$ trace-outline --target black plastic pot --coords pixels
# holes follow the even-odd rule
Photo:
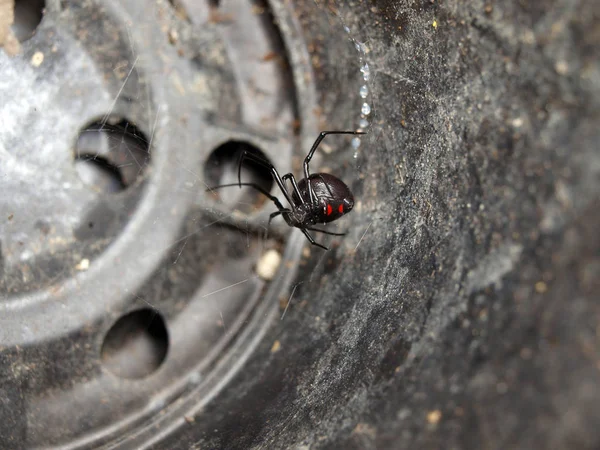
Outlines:
[[[270,449],[499,448],[597,448],[600,444],[600,352],[598,299],[600,272],[600,66],[598,58],[600,6],[594,0],[519,2],[374,2],[110,1],[18,1],[13,28],[0,51],[0,438],[1,448],[266,448]],[[348,232],[344,237],[318,236],[331,250],[310,247],[303,235],[276,218],[265,233],[274,205],[250,188],[206,189],[237,180],[237,164],[242,151],[257,152],[283,172],[301,173],[301,162],[320,130],[361,129],[369,134],[360,138],[328,137],[312,164],[313,170],[334,173],[351,187],[357,201],[354,211],[325,229]],[[283,198],[263,166],[247,164],[241,176]]]

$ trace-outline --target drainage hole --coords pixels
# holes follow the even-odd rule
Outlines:
[[[168,332],[163,318],[156,310],[146,308],[131,312],[123,316],[110,328],[103,342],[101,353],[103,365],[112,373],[122,378],[133,379],[143,378],[155,372],[161,365],[166,357],[169,344]]]
[[[246,142],[240,141],[229,141],[215,149],[208,158],[205,167],[205,179],[208,186],[238,183],[238,169],[241,156],[244,151],[252,153],[267,161],[265,154],[256,147]],[[265,204],[266,197],[251,187],[245,186],[241,189],[235,186],[222,188],[214,191],[221,201],[229,206],[235,205],[236,209],[248,214]],[[273,179],[268,169],[262,165],[245,158],[241,172],[241,179],[243,183],[254,183],[269,193],[273,186]]]
[[[76,142],[74,155],[76,171],[84,183],[98,191],[106,193],[112,193],[119,192],[134,184],[144,173],[150,159],[149,146],[146,136],[133,124],[124,119],[112,124],[95,122],[86,127],[80,132]]]
[[[16,38],[21,42],[23,42],[31,38],[34,34],[43,17],[45,6],[45,0],[16,0],[14,7],[14,20],[11,28]]]

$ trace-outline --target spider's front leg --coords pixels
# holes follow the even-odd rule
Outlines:
[[[310,203],[314,203],[316,200],[316,196],[312,188],[310,180],[309,164],[315,152],[319,146],[321,142],[327,135],[334,134],[346,134],[357,135],[366,134],[365,132],[359,131],[322,131],[316,139],[306,157],[305,157],[303,166],[305,179],[307,180],[307,187],[309,195],[309,199]]]
[[[254,183],[243,182],[243,183],[240,182],[238,183],[225,184],[212,187],[206,189],[207,192],[226,187],[231,187],[235,186],[238,187],[247,186],[253,188],[264,195],[272,201],[273,201],[276,206],[280,212],[285,211],[289,211],[289,209],[285,208],[277,197],[272,195],[260,186]]]
[[[305,204],[305,200],[299,188],[295,178],[293,174],[292,173],[288,173],[283,176],[282,179],[285,183],[285,181],[289,180],[295,193],[299,199],[299,200],[301,204]],[[297,205],[293,205],[296,206],[297,208]]]
[[[270,162],[259,156],[253,153],[248,151],[244,151],[241,156],[238,168],[238,183],[241,187],[241,170],[242,164],[245,159],[248,159],[266,168],[270,171],[271,175],[292,208],[294,208],[293,200],[277,170]]]

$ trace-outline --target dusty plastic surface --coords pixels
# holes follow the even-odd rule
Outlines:
[[[265,25],[248,23],[250,17],[262,17],[261,5],[242,15],[236,2],[201,7],[199,2],[181,0],[172,4],[130,1],[124,7],[105,2],[90,16],[91,3],[50,2],[41,26],[16,59],[0,53],[2,119],[18,118],[11,127],[0,127],[1,186],[14,195],[3,195],[1,204],[0,359],[0,437],[3,449],[56,443],[72,447],[171,448],[596,448],[600,443],[598,306],[600,270],[600,73],[596,24],[600,9],[595,1],[477,2],[270,3],[280,42],[256,34]],[[356,150],[343,140],[330,142],[317,165],[337,174],[353,189],[357,204],[341,225],[349,235],[327,241],[331,251],[308,248],[301,233],[278,226],[266,242],[261,227],[272,207],[247,193],[205,193],[205,184],[232,175],[205,164],[214,149],[231,140],[251,143],[269,157],[283,173],[296,167],[320,129],[357,128],[363,101],[368,107],[369,134]],[[82,185],[71,153],[79,131],[109,113],[133,121],[152,150],[140,176],[115,196]],[[163,362],[142,346],[138,360],[150,374],[140,378],[134,367],[119,365],[131,349],[115,347],[115,322],[139,308],[159,314],[168,330],[168,350]],[[256,277],[253,266],[267,247],[283,253],[282,270],[268,283]],[[232,213],[237,201],[253,205],[252,214]],[[21,245],[40,257],[28,269]],[[38,68],[30,62],[38,50],[46,55]],[[129,370],[130,377],[116,376],[113,364]],[[48,83],[52,97],[31,89]],[[359,97],[365,71],[369,95]],[[65,179],[79,195],[65,195]],[[157,331],[148,342],[165,343]],[[131,69],[133,84],[123,82]]]

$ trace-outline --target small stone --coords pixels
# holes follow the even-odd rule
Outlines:
[[[279,340],[275,340],[271,348],[271,353],[275,353],[279,351],[281,349],[281,345]]]
[[[169,42],[173,45],[177,43],[179,40],[179,38],[177,30],[173,29],[170,29],[168,33]]]
[[[566,75],[568,72],[569,68],[567,62],[563,61],[559,61],[555,64],[555,68],[556,72],[560,75]]]
[[[442,414],[440,410],[432,410],[434,411],[430,411],[427,415],[427,419],[428,423],[433,425],[437,424],[440,420],[442,416]]]
[[[524,123],[522,118],[516,118],[512,120],[512,126],[515,128],[520,128],[523,124]]]
[[[281,254],[275,250],[271,249],[264,253],[258,262],[256,269],[258,276],[267,281],[272,280],[276,273],[281,263]]]
[[[34,53],[31,59],[31,63],[34,67],[38,67],[42,64],[44,59],[44,55],[42,52],[38,51]]]
[[[548,288],[546,283],[542,281],[540,281],[535,284],[535,289],[537,293],[542,294],[546,292],[547,292]]]
[[[81,271],[85,271],[89,269],[90,264],[90,260],[86,258],[83,258],[75,267],[75,269]]]

